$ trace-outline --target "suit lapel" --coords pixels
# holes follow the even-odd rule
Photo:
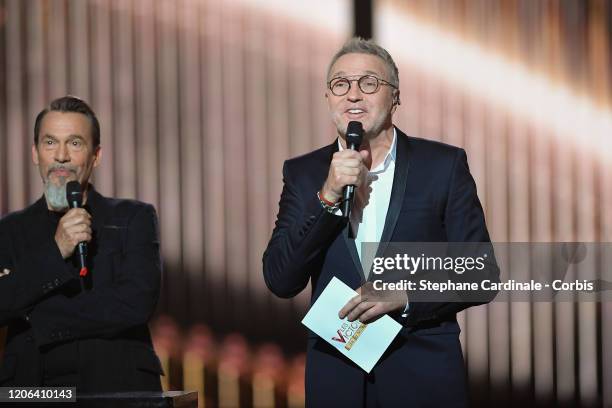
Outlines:
[[[92,229],[93,235],[91,245],[92,254],[96,254],[98,243],[99,243],[104,232],[104,226],[107,221],[109,210],[108,206],[103,196],[94,189],[93,185],[89,184],[88,187],[88,197],[85,207],[92,216]]]
[[[102,196],[94,189],[93,185],[89,184],[88,187],[88,192],[87,201],[85,207],[92,215],[92,229],[94,232],[100,230],[104,224],[106,213],[106,209],[104,205],[104,201]]]
[[[350,222],[347,222],[346,226],[343,229],[341,233],[347,248],[355,267],[359,274],[362,282],[365,282],[365,276],[362,264],[361,264],[354,239],[349,238],[348,234],[350,226]]]
[[[408,175],[409,165],[409,148],[408,137],[396,127],[397,135],[397,146],[395,168],[391,195],[385,223],[378,248],[376,254],[377,257],[383,256],[390,241],[396,226],[404,199]]]

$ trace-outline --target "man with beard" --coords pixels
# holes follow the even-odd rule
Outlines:
[[[330,145],[285,162],[283,170],[284,183],[275,227],[263,257],[263,272],[266,284],[275,295],[285,298],[294,297],[311,282],[313,303],[335,276],[359,293],[337,312],[339,318],[368,323],[387,313],[404,327],[369,375],[312,332],[308,339],[306,369],[306,404],[312,407],[446,407],[467,406],[467,388],[456,313],[468,307],[491,300],[445,302],[435,301],[416,302],[413,296],[401,291],[392,291],[377,297],[369,289],[373,274],[362,266],[362,243],[490,242],[483,213],[463,149],[406,135],[392,123],[392,117],[400,103],[398,69],[388,52],[371,41],[353,38],[336,53],[329,66],[325,96],[338,137]],[[346,132],[350,121],[362,122],[364,132],[363,142],[359,151],[347,149]],[[348,221],[342,212],[343,187],[355,185],[355,204]],[[494,265],[484,273],[488,279],[496,279],[499,270]]]
[[[38,168],[44,184],[44,196],[24,210],[9,214],[0,221],[0,326],[8,325],[7,340],[0,373],[0,386],[76,386],[78,392],[121,391],[160,391],[161,365],[153,350],[147,323],[158,300],[161,271],[156,213],[151,205],[131,200],[110,199],[102,196],[88,182],[94,168],[99,165],[101,157],[99,122],[90,107],[78,98],[67,96],[55,100],[36,117],[32,161]],[[66,195],[66,184],[74,180],[81,185],[84,207],[70,209]],[[81,277],[76,246],[82,242],[88,243],[87,274]]]

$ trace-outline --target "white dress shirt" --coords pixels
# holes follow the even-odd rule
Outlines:
[[[351,227],[355,235],[355,245],[360,258],[363,263],[362,254],[362,243],[378,243],[382,235],[389,206],[395,170],[396,150],[397,140],[396,129],[393,127],[393,142],[383,161],[376,168],[369,170],[367,182],[355,191],[355,196],[354,205],[351,212],[350,219]],[[367,280],[370,269],[367,265],[364,271]],[[344,150],[338,139],[338,142],[340,151]]]

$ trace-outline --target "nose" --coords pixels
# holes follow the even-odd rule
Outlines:
[[[358,85],[358,81],[353,81],[355,82],[351,82],[351,85],[349,91],[346,96],[348,101],[355,102],[362,100],[363,98],[363,94],[361,90]]]
[[[61,163],[65,163],[70,161],[70,156],[68,147],[65,145],[60,143],[58,147],[55,152],[55,156],[54,158],[56,162]]]

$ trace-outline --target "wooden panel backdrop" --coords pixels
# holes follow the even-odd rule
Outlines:
[[[533,1],[527,0],[417,1],[381,0],[375,4],[375,36],[398,60],[403,105],[397,123],[411,134],[464,146],[484,206],[492,239],[497,242],[612,241],[612,124],[610,68],[611,8],[609,1]],[[499,303],[468,310],[460,315],[463,331],[461,337],[468,367],[474,404],[481,406],[516,406],[523,405],[554,406],[602,406],[612,406],[612,303],[550,303]],[[523,259],[524,269],[529,270],[529,259]]]

